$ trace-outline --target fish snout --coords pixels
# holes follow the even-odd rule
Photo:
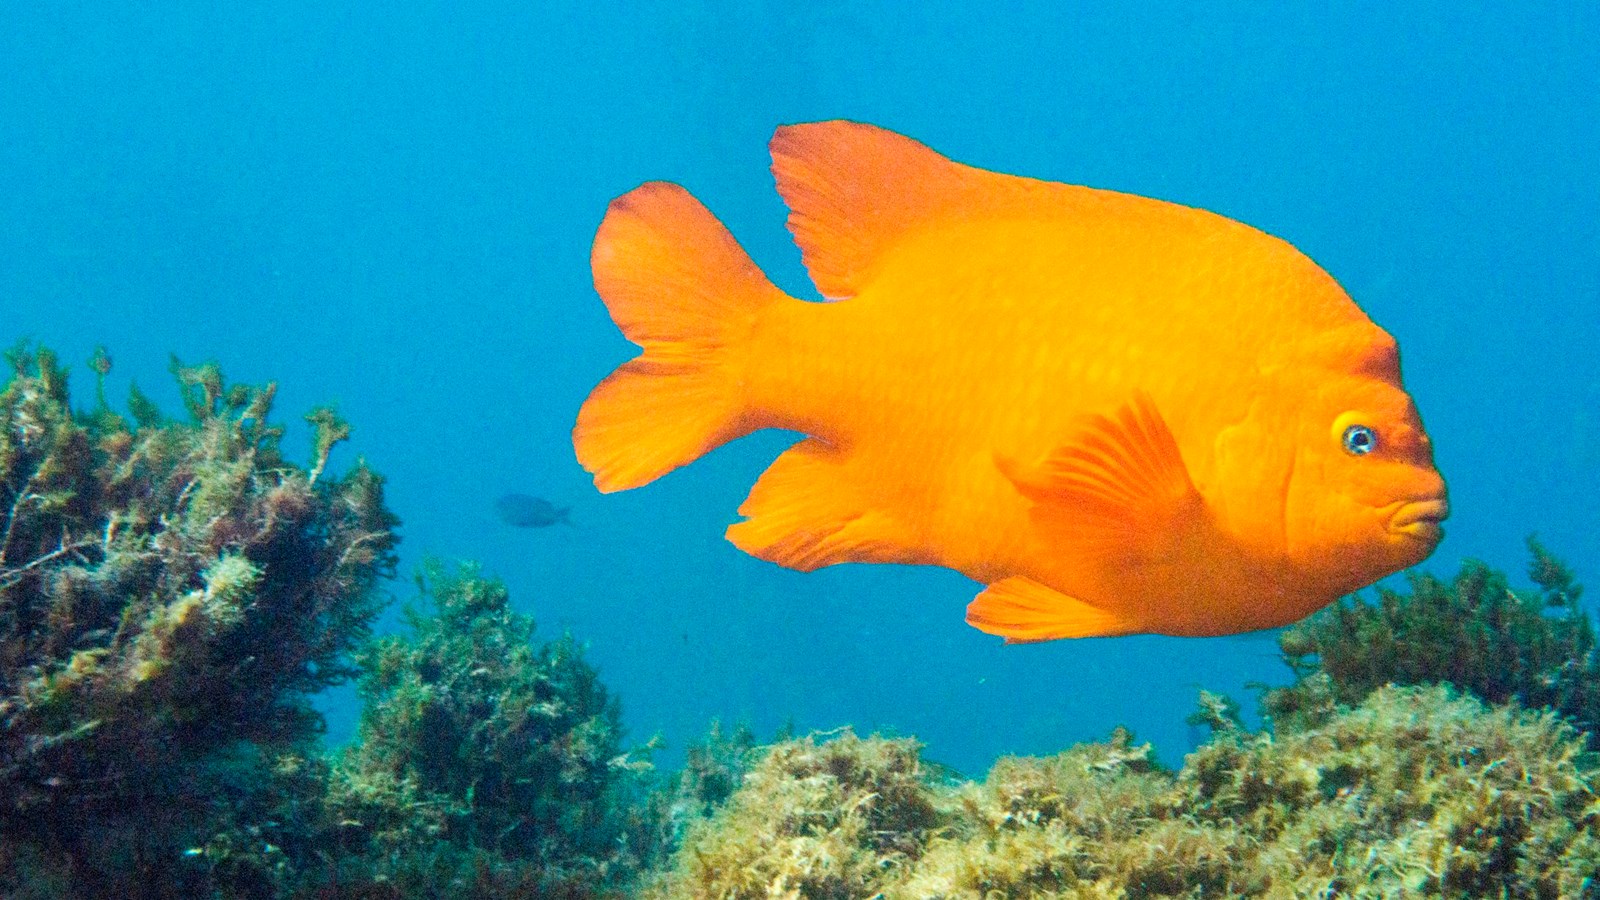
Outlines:
[[[1441,524],[1449,515],[1449,504],[1446,498],[1441,496],[1403,502],[1391,518],[1388,527],[1391,533],[1415,539],[1437,542],[1443,535]]]

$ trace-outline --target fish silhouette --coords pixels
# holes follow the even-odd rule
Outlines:
[[[495,509],[500,519],[510,525],[522,528],[542,528],[557,524],[571,524],[569,516],[570,507],[558,507],[545,499],[521,493],[510,493],[500,497],[496,502]]]

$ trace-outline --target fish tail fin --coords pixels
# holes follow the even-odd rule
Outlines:
[[[591,258],[595,287],[624,336],[644,349],[595,387],[579,411],[573,438],[577,458],[603,493],[641,486],[760,426],[748,412],[742,384],[750,339],[760,310],[787,297],[769,281],[715,216],[679,185],[651,181],[613,201],[596,235]]]

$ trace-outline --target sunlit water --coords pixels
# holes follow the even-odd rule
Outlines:
[[[1335,275],[1402,347],[1406,379],[1433,436],[1455,509],[1431,568],[1450,571],[1467,555],[1519,572],[1530,530],[1592,579],[1600,569],[1594,514],[1600,500],[1600,166],[1600,13],[1553,8],[1482,12],[1377,4],[1322,7],[1157,5],[1132,14],[1063,4],[882,4],[827,11],[818,4],[417,4],[400,11],[282,2],[260,9],[123,3],[7,8],[0,22],[0,342],[32,335],[75,361],[108,344],[118,392],[132,379],[174,409],[167,357],[216,358],[234,379],[280,382],[280,414],[302,441],[301,411],[334,400],[357,429],[336,463],[362,455],[388,476],[409,566],[426,554],[482,559],[550,635],[567,628],[587,642],[636,739],[660,730],[679,748],[718,716],[769,732],[784,722],[918,735],[932,757],[971,771],[1003,752],[1048,752],[1127,722],[1173,763],[1192,740],[1183,722],[1200,686],[1244,696],[1243,683],[1284,679],[1272,642],[1130,638],[1007,648],[961,623],[975,584],[944,571],[850,565],[803,576],[744,556],[720,538],[749,484],[791,437],[767,434],[743,441],[642,491],[600,497],[574,461],[568,434],[579,402],[594,383],[630,354],[589,285],[587,246],[609,199],[648,179],[678,180],[704,200],[787,291],[812,297],[767,170],[765,142],[776,124],[841,116],[883,124],[981,167],[1146,194],[1212,209],[1291,240]],[[573,528],[515,529],[496,516],[495,499],[511,491],[570,506]],[[348,702],[331,699],[333,738],[349,733]]]

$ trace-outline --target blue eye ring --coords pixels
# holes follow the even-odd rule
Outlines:
[[[1371,428],[1364,425],[1357,424],[1346,427],[1341,438],[1341,442],[1346,452],[1352,455],[1361,456],[1369,454],[1378,448],[1378,434]]]

